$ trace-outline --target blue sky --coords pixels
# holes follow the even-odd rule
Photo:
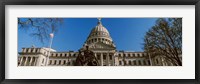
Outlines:
[[[109,32],[117,48],[117,50],[132,51],[143,51],[143,39],[146,32],[154,25],[157,18],[102,18],[101,20],[103,25]],[[98,19],[96,18],[64,18],[64,22],[57,32],[55,34],[53,41],[52,48],[58,51],[67,51],[71,50],[76,51],[81,48],[90,33],[91,30],[97,25]],[[37,47],[48,47],[48,42],[44,43],[42,43],[36,38],[30,36],[30,30],[28,31],[23,30],[18,28],[18,49],[19,53],[21,51],[23,47],[30,47],[33,45],[35,45]]]

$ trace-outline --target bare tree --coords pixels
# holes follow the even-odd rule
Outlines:
[[[144,38],[144,49],[151,57],[156,56],[161,56],[165,58],[168,61],[172,63],[177,66],[182,66],[182,61],[180,56],[183,56],[181,55],[182,53],[182,18],[174,18],[166,19],[162,18],[157,20],[155,25],[147,32]]]
[[[45,42],[43,41],[49,40],[49,34],[52,33],[56,32],[60,27],[60,26],[63,22],[63,19],[61,18],[18,18],[18,25],[19,29],[27,30],[31,30],[34,31],[29,34],[34,37],[35,37],[41,41],[43,43]]]

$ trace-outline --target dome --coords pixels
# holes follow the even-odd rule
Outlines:
[[[103,32],[108,34],[109,36],[109,34],[108,30],[104,27],[100,21],[99,21],[97,26],[96,27],[92,29],[91,33],[99,32]]]
[[[100,43],[106,44],[111,46],[115,47],[115,46],[111,37],[110,36],[110,35],[107,29],[102,25],[101,20],[100,18],[97,24],[91,31],[85,43],[89,45],[91,44]]]

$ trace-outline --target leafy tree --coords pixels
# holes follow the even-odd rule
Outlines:
[[[161,18],[157,20],[155,25],[147,32],[144,38],[144,49],[151,57],[156,56],[161,56],[165,58],[168,61],[172,63],[177,66],[182,66],[182,61],[180,56],[182,53],[182,18],[171,18],[167,19]]]
[[[18,25],[19,29],[27,30],[31,30],[32,32],[29,34],[34,37],[35,37],[41,41],[43,43],[48,40],[49,40],[49,35],[50,33],[54,33],[59,29],[61,24],[63,23],[63,19],[61,18],[18,18]]]

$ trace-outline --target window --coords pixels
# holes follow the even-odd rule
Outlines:
[[[124,61],[124,65],[127,65],[126,61]]]
[[[119,61],[119,65],[122,65],[122,63],[123,62]]]
[[[36,54],[38,51],[37,47],[35,50]]]
[[[141,63],[141,60],[138,60],[139,65],[143,65]]]
[[[100,60],[100,55],[97,55],[97,59]]]
[[[135,55],[133,52],[132,56],[134,57]]]
[[[150,65],[150,60],[148,60],[148,65]]]
[[[131,61],[129,61],[129,65],[131,65]]]
[[[119,57],[121,57],[121,54],[119,54]]]
[[[95,37],[95,42],[97,42],[97,39]]]
[[[105,60],[106,59],[106,55],[103,55],[103,59]]]
[[[33,49],[31,49],[31,52],[33,52]]]
[[[146,61],[144,60],[143,59],[143,64],[146,65]]]
[[[132,55],[128,54],[129,57]]]
[[[63,64],[63,65],[67,63],[66,62],[64,59]]]
[[[27,53],[29,49],[26,49],[26,51]]]
[[[134,65],[136,65],[136,61],[134,59],[133,64]]]
[[[61,64],[61,60],[59,60],[59,66]]]
[[[110,60],[112,60],[112,55],[109,55]]]
[[[122,55],[126,57],[126,54],[124,54]]]

